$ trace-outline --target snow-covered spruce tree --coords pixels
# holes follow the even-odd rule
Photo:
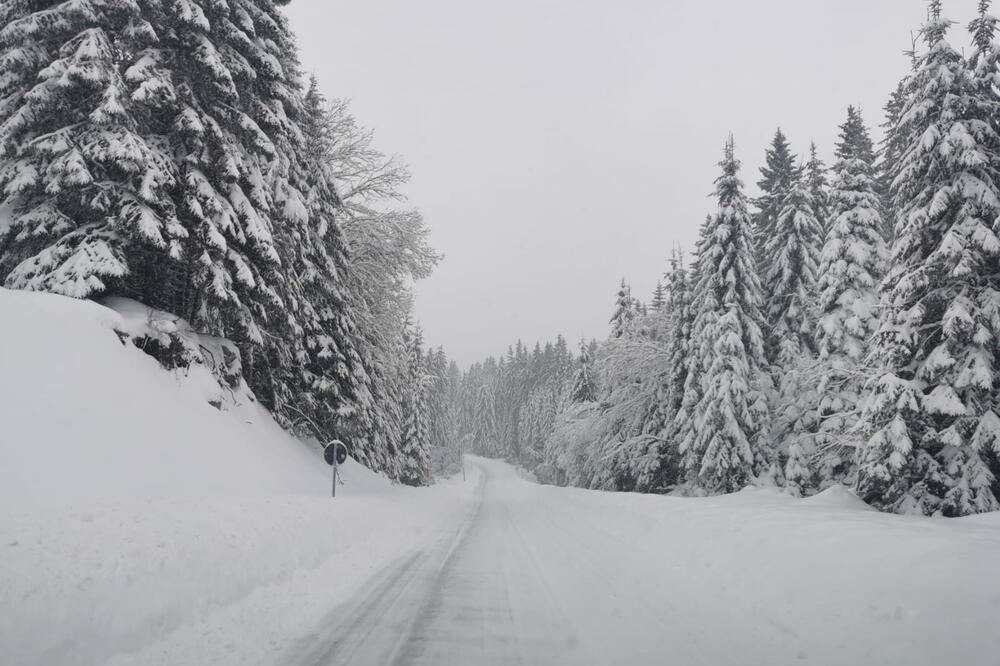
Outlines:
[[[691,285],[683,254],[679,249],[673,251],[670,262],[671,269],[668,278],[666,307],[669,319],[667,344],[668,348],[667,364],[670,369],[668,382],[663,391],[663,399],[666,406],[667,422],[672,423],[680,409],[683,398],[685,381],[687,376],[687,361],[690,345],[691,329],[693,321]]]
[[[665,301],[665,290],[662,281],[658,280],[654,289],[653,296],[650,302],[650,308],[655,311],[659,311],[664,307]]]
[[[909,93],[912,79],[909,73],[898,84],[884,107],[885,120],[882,124],[884,135],[879,147],[876,164],[877,176],[876,180],[881,201],[883,222],[882,234],[887,244],[891,244],[895,234],[896,212],[894,208],[891,194],[893,174],[898,165],[905,146],[903,144],[904,138],[899,126],[901,114]]]
[[[978,97],[995,102],[1000,101],[999,87],[1000,83],[1000,44],[996,39],[998,19],[990,13],[992,0],[980,0],[977,17],[969,24],[969,30],[972,36],[974,48],[969,60],[969,65]],[[990,116],[995,131],[1000,127],[1000,117]]]
[[[7,287],[45,290],[81,298],[108,291],[108,284],[129,274],[132,247],[159,254],[163,260],[179,258],[190,231],[177,219],[177,210],[166,193],[176,185],[179,175],[168,145],[141,127],[137,116],[149,112],[158,123],[171,121],[143,103],[143,97],[119,64],[121,53],[132,54],[152,47],[159,39],[138,5],[127,1],[79,4],[29,1],[5,2],[0,9],[0,170],[3,206],[12,212],[9,227],[0,230],[0,281]]]
[[[479,454],[494,457],[500,455],[497,432],[498,428],[496,387],[498,383],[498,365],[495,358],[489,357],[478,369],[469,387],[468,398],[473,406],[469,432],[470,432],[474,451]]]
[[[615,310],[609,322],[612,327],[612,338],[619,338],[626,334],[632,326],[637,314],[636,301],[631,294],[631,289],[623,277],[616,297]]]
[[[640,468],[637,480],[637,489],[649,492],[662,491],[673,487],[678,481],[680,430],[680,415],[688,371],[690,339],[692,319],[690,283],[682,252],[677,248],[672,252],[662,311],[664,334],[658,342],[664,347],[662,367],[650,372],[658,382],[655,393],[656,407],[642,430],[656,438]]]
[[[305,410],[327,435],[337,434],[339,424],[368,398],[365,371],[356,350],[357,332],[345,291],[346,256],[334,215],[338,200],[332,183],[303,148],[301,89],[295,43],[277,3],[266,0],[230,0],[226,3],[184,1],[165,6],[162,16],[150,17],[160,33],[159,48],[172,47],[170,66],[156,60],[164,54],[156,48],[144,51],[130,72],[141,88],[157,87],[168,69],[179,98],[173,125],[180,139],[173,137],[184,186],[178,208],[194,226],[192,235],[201,240],[200,269],[192,279],[205,293],[197,324],[235,336],[240,343],[248,378],[258,397],[286,424]],[[231,288],[218,294],[215,288],[231,279]],[[266,253],[269,238],[276,256]]]
[[[779,127],[765,154],[765,166],[760,168],[761,179],[756,183],[762,194],[755,202],[759,212],[754,216],[755,250],[758,259],[763,260],[765,253],[765,245],[773,231],[787,195],[799,171],[796,165],[796,156],[792,153],[787,139]]]
[[[429,381],[423,351],[422,331],[418,328],[408,328],[404,338],[406,345],[408,366],[405,407],[400,451],[401,457],[401,467],[399,479],[402,483],[413,486],[425,485],[427,481],[428,466],[430,461],[430,444],[428,399]]]
[[[812,470],[818,474],[819,487],[855,480],[855,450],[859,443],[855,429],[859,405],[868,369],[865,360],[868,342],[880,326],[878,285],[886,269],[887,251],[882,235],[881,203],[877,188],[873,145],[859,110],[852,106],[847,109],[847,119],[840,129],[831,195],[831,224],[823,249],[816,288],[818,296],[818,319],[815,334],[818,355],[817,432],[797,443]]]
[[[830,197],[826,166],[819,156],[815,142],[810,143],[810,157],[805,169],[804,176],[807,182],[809,193],[812,199],[813,212],[825,235],[830,223]]]
[[[995,477],[989,466],[1000,452],[1000,420],[996,405],[998,336],[1000,332],[1000,292],[997,281],[1000,244],[994,226],[1000,212],[1000,192],[997,188],[1000,142],[992,122],[1000,110],[991,96],[983,95],[965,61],[945,40],[950,23],[941,17],[940,0],[931,1],[929,19],[922,32],[927,47],[912,77],[912,91],[901,113],[898,127],[905,146],[894,172],[892,192],[898,218],[891,265],[884,284],[892,318],[876,337],[876,355],[884,370],[871,382],[871,394],[864,407],[863,424],[868,439],[859,455],[858,494],[869,503],[888,511],[953,516],[1000,509]]]
[[[697,409],[703,395],[702,382],[705,361],[711,348],[711,341],[706,337],[695,337],[696,308],[698,303],[698,291],[701,281],[700,257],[710,241],[709,236],[714,229],[713,216],[708,213],[700,228],[691,275],[688,279],[689,309],[689,323],[683,370],[684,380],[678,409],[671,419],[669,437],[671,442],[677,449],[681,478],[690,478],[701,463],[700,453],[695,446],[698,429]]]
[[[593,361],[590,347],[581,339],[577,370],[574,377],[570,393],[570,402],[579,403],[592,402],[597,399],[597,390],[593,375]]]
[[[433,472],[445,475],[451,474],[459,469],[460,461],[459,438],[457,434],[457,399],[456,394],[460,373],[454,363],[449,362],[443,349],[439,347],[436,351],[429,350],[426,357],[426,365],[428,372],[428,393],[429,451]]]
[[[294,42],[274,2],[245,0],[162,3],[109,0],[83,3],[5,2],[0,23],[0,56],[4,72],[0,96],[0,179],[5,205],[13,210],[12,224],[0,233],[0,277],[8,287],[46,290],[78,297],[125,295],[186,318],[199,331],[232,338],[240,346],[246,378],[261,401],[286,425],[304,414],[327,430],[355,406],[363,373],[351,340],[354,330],[341,291],[343,260],[332,216],[336,195],[302,153],[301,102]]]
[[[803,178],[795,178],[783,201],[777,218],[764,247],[768,259],[763,280],[766,298],[766,319],[768,327],[767,346],[768,359],[780,369],[789,367],[812,347],[812,322],[810,316],[810,293],[815,281],[818,262],[823,242],[823,231],[814,214],[812,197]]]
[[[762,433],[768,419],[768,408],[761,384],[765,361],[762,331],[762,296],[753,250],[753,233],[746,200],[738,174],[740,165],[734,154],[734,143],[731,136],[725,145],[721,176],[716,180],[717,212],[704,232],[697,263],[698,282],[694,292],[692,346],[702,350],[701,396],[696,408],[694,440],[685,458],[687,481],[693,490],[714,493],[734,492],[753,481],[768,465],[768,453],[763,450]]]
[[[807,369],[813,358],[813,340],[812,294],[819,256],[823,241],[823,229],[814,214],[814,205],[804,176],[793,181],[765,249],[768,260],[765,277],[767,335],[765,346],[776,390],[771,395],[772,402],[769,447],[787,459],[784,469],[787,484],[793,492],[800,492],[806,487],[812,485],[798,436],[814,427],[811,418],[814,414],[804,407],[810,403],[816,384],[807,377]]]

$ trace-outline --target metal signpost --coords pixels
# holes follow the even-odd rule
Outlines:
[[[338,473],[338,466],[346,461],[348,453],[347,445],[339,440],[331,440],[324,448],[324,458],[327,463],[333,467],[332,497],[336,497],[336,492]]]

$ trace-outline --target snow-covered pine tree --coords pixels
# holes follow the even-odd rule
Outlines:
[[[613,338],[619,338],[626,334],[631,328],[637,314],[636,309],[637,301],[631,296],[631,289],[623,277],[621,281],[620,287],[616,295],[615,310],[609,322],[612,328],[611,334]]]
[[[694,440],[687,456],[687,483],[696,491],[711,493],[733,492],[747,485],[766,468],[769,455],[763,448],[761,435],[768,419],[768,409],[761,383],[765,361],[762,331],[762,294],[754,256],[752,224],[739,174],[740,163],[735,156],[732,136],[725,143],[724,157],[719,165],[723,172],[716,181],[718,210],[704,231],[697,262],[698,283],[694,291],[692,346],[702,354],[701,396],[696,409]]]
[[[107,292],[110,284],[131,273],[141,252],[155,255],[163,262],[180,259],[190,231],[177,218],[176,206],[167,193],[177,185],[179,174],[168,144],[138,120],[148,114],[156,125],[172,120],[155,107],[156,97],[175,97],[174,90],[151,80],[144,89],[131,80],[142,61],[134,56],[127,71],[121,65],[122,54],[138,54],[157,45],[158,35],[138,5],[124,0],[79,5],[71,3],[7,2],[0,8],[0,172],[1,205],[12,212],[9,226],[0,230],[0,282],[11,288],[44,290],[80,298]]]
[[[469,406],[463,427],[463,432],[468,434],[472,450],[481,454],[493,456],[497,454],[497,448],[495,444],[495,430],[494,388],[496,381],[496,360],[490,356],[483,363],[474,365],[466,374],[463,389],[463,403]]]
[[[810,191],[815,188],[825,195],[814,171],[820,172],[814,150],[811,166],[801,171],[802,175],[794,180],[783,204],[771,236],[765,244],[768,263],[765,271],[766,317],[768,328],[765,347],[772,371],[776,390],[772,397],[770,446],[782,456],[787,455],[784,471],[786,485],[794,492],[800,493],[813,484],[800,435],[815,428],[813,421],[814,412],[805,407],[814,399],[815,382],[807,376],[814,357],[812,296],[824,234],[822,224],[815,214],[817,207]]]
[[[593,362],[591,348],[581,339],[577,370],[574,377],[570,393],[570,402],[579,403],[592,402],[597,399],[597,390],[593,375]]]
[[[666,404],[667,422],[672,423],[680,409],[683,398],[685,381],[687,376],[687,358],[689,354],[691,331],[693,321],[691,285],[682,250],[674,249],[670,261],[671,270],[668,277],[666,306],[669,318],[667,346],[668,345],[669,384],[663,390],[663,399]]]
[[[434,472],[444,474],[451,474],[459,468],[458,438],[456,433],[455,410],[456,404],[454,378],[457,368],[450,364],[442,347],[435,350],[428,350],[425,361],[428,379],[427,386],[427,395],[429,446],[429,455]]]
[[[895,236],[896,216],[891,195],[893,174],[898,165],[905,146],[903,144],[904,138],[899,126],[900,119],[912,82],[912,75],[908,74],[898,84],[884,107],[885,120],[882,126],[884,135],[879,147],[876,166],[878,190],[882,204],[883,229],[882,234],[888,245]]]
[[[653,296],[648,307],[655,311],[660,311],[663,307],[665,303],[665,290],[662,281],[658,280],[654,289]]]
[[[655,445],[651,446],[637,481],[637,488],[646,491],[661,491],[674,486],[678,482],[680,423],[679,415],[683,400],[689,362],[688,358],[692,319],[690,286],[687,268],[684,263],[683,253],[675,248],[670,259],[670,269],[661,312],[665,321],[663,338],[660,342],[665,346],[663,369],[657,369],[657,375],[663,375],[655,394],[656,400],[656,411],[644,428],[644,432],[656,437]]]
[[[425,485],[427,481],[428,466],[430,461],[430,444],[428,399],[429,381],[423,351],[422,332],[419,327],[407,329],[405,337],[408,365],[405,408],[400,451],[401,455],[401,467],[399,479],[402,483],[413,486]]]
[[[0,233],[0,277],[8,287],[45,290],[80,297],[122,294],[188,319],[198,331],[231,338],[239,344],[245,376],[260,400],[286,425],[304,415],[327,430],[362,399],[364,372],[353,346],[354,327],[342,291],[343,258],[333,213],[337,196],[324,174],[313,169],[302,150],[301,97],[295,46],[283,16],[272,0],[186,1],[169,3],[109,1],[77,3],[6,2],[1,9],[0,56],[4,73],[0,85],[0,187],[13,223]]]
[[[710,242],[710,235],[714,229],[713,216],[708,213],[700,228],[691,274],[688,278],[689,310],[689,323],[685,357],[683,369],[684,379],[678,410],[670,421],[670,441],[677,448],[681,478],[692,478],[701,463],[700,453],[695,446],[698,429],[697,409],[703,395],[702,382],[705,361],[710,350],[711,343],[706,336],[696,336],[695,326],[702,271],[700,267],[700,258]],[[707,323],[704,319],[702,325]]]
[[[823,229],[814,214],[813,202],[806,182],[801,178],[795,178],[791,183],[764,248],[768,260],[763,283],[767,295],[766,318],[768,327],[767,346],[768,358],[780,370],[789,367],[811,349],[813,323],[810,316],[810,299],[823,242]]]
[[[1000,243],[994,225],[1000,213],[1000,192],[997,188],[1000,142],[992,121],[1000,112],[991,96],[984,96],[966,62],[945,39],[950,22],[942,18],[940,0],[930,1],[930,17],[922,32],[928,50],[920,56],[898,126],[904,149],[894,171],[892,194],[898,216],[891,266],[884,284],[892,318],[876,337],[876,355],[883,366],[865,406],[863,423],[868,439],[859,456],[859,495],[880,508],[897,512],[954,516],[1000,509],[995,478],[989,467],[1000,452],[1000,419],[996,405],[998,337],[1000,333],[1000,291],[997,282]]]
[[[818,150],[815,142],[810,142],[810,157],[804,173],[808,186],[809,193],[811,197],[814,216],[819,222],[824,234],[830,225],[830,197],[826,166],[818,155]]]
[[[759,212],[754,216],[755,256],[760,260],[764,259],[766,242],[771,236],[787,195],[799,171],[796,165],[796,157],[791,151],[790,146],[782,130],[778,128],[771,143],[765,154],[765,166],[760,168],[761,179],[756,183],[762,195],[754,202]]]
[[[992,0],[980,0],[977,16],[969,25],[969,30],[972,36],[974,48],[969,60],[969,65],[973,79],[973,85],[977,89],[979,97],[996,102],[999,98],[1000,82],[1000,46],[996,39],[998,20],[990,11]],[[994,130],[1000,128],[1000,117],[991,116]]]
[[[818,426],[814,439],[805,438],[798,444],[803,450],[803,456],[818,475],[820,487],[841,482],[853,483],[855,479],[855,451],[859,443],[854,429],[867,372],[865,361],[868,342],[880,326],[879,283],[886,269],[887,251],[882,234],[881,202],[876,181],[873,145],[859,110],[850,105],[837,142],[831,197],[831,225],[823,248],[816,289],[818,296],[818,318],[815,335],[819,359],[818,399],[815,406]]]

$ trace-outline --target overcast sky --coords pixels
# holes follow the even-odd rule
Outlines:
[[[305,71],[315,73],[328,97],[348,97],[360,122],[374,128],[379,148],[402,156],[415,175],[407,193],[432,228],[434,244],[447,255],[434,276],[418,285],[417,313],[429,344],[441,346],[462,365],[503,352],[512,341],[606,336],[618,281],[624,275],[638,297],[647,300],[675,242],[690,250],[704,215],[712,210],[711,191],[724,136],[732,130],[751,192],[768,142],[779,124],[802,155],[814,139],[828,164],[847,104],[861,105],[870,126],[881,123],[883,103],[909,65],[902,54],[927,11],[922,0],[446,0],[297,0],[288,7]],[[949,35],[954,46],[967,48],[966,26],[978,0],[945,0],[945,15],[960,22]]]

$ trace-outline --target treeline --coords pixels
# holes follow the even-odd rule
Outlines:
[[[563,338],[559,337],[554,344],[537,345],[530,352],[520,341],[499,359],[491,358],[472,366],[462,377],[460,389],[460,429],[463,447],[493,457],[504,456],[533,467],[543,463],[545,441],[565,400],[563,387],[572,370],[573,359]]]
[[[912,67],[886,104],[885,139],[876,150],[859,108],[849,107],[835,149],[836,161],[828,171],[813,146],[803,164],[779,129],[769,147],[754,202],[746,196],[732,138],[726,141],[715,185],[716,211],[705,220],[690,264],[676,251],[670,259],[670,270],[647,306],[632,296],[626,283],[619,289],[609,339],[582,347],[571,376],[543,374],[556,406],[554,417],[532,418],[533,391],[519,392],[518,352],[470,370],[463,382],[463,429],[473,448],[487,454],[503,455],[534,468],[542,480],[595,488],[698,495],[732,492],[753,483],[777,485],[804,496],[835,485],[851,485],[865,501],[887,512],[956,516],[1000,509],[1000,228],[1000,107],[996,23],[985,0],[969,29],[973,41],[967,57],[949,44],[940,0],[932,0]]]
[[[57,2],[53,0],[6,0],[0,8],[0,284],[13,289],[43,290],[78,298],[124,296],[183,318],[198,332],[232,339],[240,351],[237,375],[223,381],[243,381],[284,426],[323,440],[338,436],[351,440],[353,454],[369,466],[410,482],[423,482],[433,447],[447,439],[447,411],[436,406],[455,382],[442,351],[427,353],[409,319],[412,281],[427,276],[438,259],[419,213],[403,206],[399,187],[409,178],[406,170],[374,148],[371,132],[358,125],[343,101],[327,103],[315,84],[304,86],[293,39],[278,0]],[[149,346],[169,366],[181,362],[167,350]]]

